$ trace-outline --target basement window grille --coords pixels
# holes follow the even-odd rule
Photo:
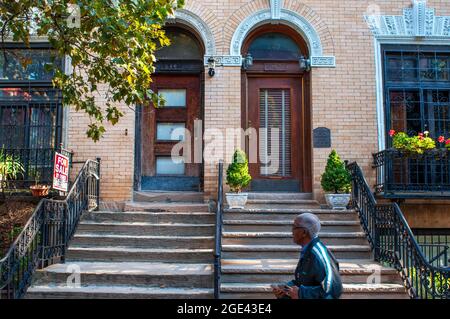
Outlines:
[[[53,52],[48,48],[48,44],[39,45],[33,44],[34,48],[28,49],[21,48],[11,44],[11,48],[7,47],[5,52],[0,52],[0,147],[5,153],[13,155],[21,161],[26,171],[15,184],[20,188],[33,184],[39,175],[39,182],[49,183],[52,179],[52,172],[54,151],[58,148],[62,140],[62,123],[63,119],[62,104],[62,98],[60,90],[53,88],[51,81],[53,73],[48,71],[45,65],[49,63],[54,63],[62,68],[62,59],[55,57]]]

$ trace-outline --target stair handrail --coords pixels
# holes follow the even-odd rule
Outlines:
[[[410,297],[420,299],[450,299],[450,267],[437,267],[432,265],[424,255],[401,210],[397,203],[385,204],[378,204],[367,182],[359,165],[355,162],[348,164],[346,165],[352,176],[352,205],[358,213],[362,225],[374,254],[375,260],[393,267],[399,272]]]
[[[215,239],[214,262],[214,298],[219,300],[220,296],[221,274],[221,240],[222,236],[223,214],[223,160],[220,159],[218,167],[218,188],[216,208],[216,220]]]
[[[13,243],[6,254],[0,261],[0,299],[19,299],[23,297],[31,283],[33,275],[38,268],[43,268],[60,261],[64,262],[67,246],[77,227],[81,216],[84,212],[98,209],[99,205],[100,183],[100,157],[95,160],[87,160],[79,172],[67,195],[64,200],[46,199],[41,199],[22,231]]]

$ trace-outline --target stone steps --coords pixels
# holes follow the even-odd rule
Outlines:
[[[56,282],[61,284],[65,283],[69,280],[69,284],[73,282],[73,274],[74,270],[79,270],[80,286],[99,286],[104,285],[146,287],[156,287],[163,288],[167,287],[178,288],[213,288],[213,279],[212,281],[213,267],[211,264],[172,264],[168,263],[128,262],[115,263],[101,262],[75,262],[77,263],[56,264],[41,270],[38,270],[34,279],[34,284],[38,286],[49,285]]]
[[[300,247],[295,245],[262,245],[264,244],[256,245],[226,245],[222,244],[222,257],[225,259],[235,259],[239,258],[254,259],[266,258],[267,259],[273,258],[278,259],[283,258],[294,259],[299,257],[300,253]],[[369,259],[373,256],[369,245],[340,245],[338,246],[327,246],[337,258],[358,259]]]
[[[227,283],[266,283],[266,284],[287,282],[293,279],[293,274],[298,263],[298,259],[240,259],[232,260],[223,260],[222,267],[222,282]],[[339,260],[341,276],[343,283],[392,283],[401,284],[401,279],[396,270],[391,268],[383,267],[371,260]]]
[[[204,196],[204,192],[193,192],[187,191],[183,192],[169,191],[135,191],[133,195],[133,200],[137,202],[155,202],[160,203],[167,202],[165,203],[182,202],[188,202],[195,203],[193,202],[199,203],[203,202]]]
[[[165,203],[155,202],[126,202],[124,207],[124,211],[133,211],[156,212],[209,212],[209,204],[199,203],[193,203],[187,202],[188,203],[181,202],[169,203],[163,202]]]
[[[338,211],[326,209],[304,209],[282,208],[275,209],[269,208],[261,208],[257,209],[246,208],[244,209],[225,209],[223,215],[224,221],[233,220],[253,220],[276,221],[288,221],[292,222],[296,216],[302,213],[312,213],[317,215],[321,221],[359,221],[357,214],[351,210]]]
[[[249,192],[248,195],[248,199],[251,200],[262,200],[279,201],[302,200],[311,200],[313,199],[313,195],[312,193],[308,193],[286,192],[278,193],[276,192]]]
[[[344,287],[343,298],[357,299],[362,298],[408,298],[400,277],[395,269],[384,267],[373,261],[373,253],[361,226],[357,213],[353,210],[345,210],[339,211],[323,208],[309,198],[290,198],[291,194],[267,194],[250,197],[249,204],[243,209],[225,209],[223,217],[222,248],[222,271],[221,298],[246,299],[274,299],[270,285],[284,283],[293,279],[301,248],[292,242],[292,224],[297,215],[308,212],[317,215],[321,221],[321,231],[318,236],[340,261],[340,272]]]
[[[76,233],[71,243],[71,247],[101,247],[120,246],[143,247],[175,248],[200,249],[206,249],[212,247],[214,244],[214,236],[168,236],[128,235],[90,233]]]
[[[292,228],[292,220],[239,220],[229,219],[228,218],[223,221],[223,230],[226,232],[252,232],[256,231],[263,232],[291,232]],[[357,232],[361,230],[360,222],[356,220],[342,221],[321,221],[321,230],[325,232]]]
[[[213,256],[215,225],[215,214],[209,212],[209,206],[199,200],[204,194],[192,193],[188,194],[167,192],[157,192],[134,195],[146,202],[129,202],[125,204],[125,212],[98,211],[84,214],[75,234],[67,249],[65,264],[57,264],[38,271],[33,279],[33,283],[27,294],[26,298],[61,298],[65,299],[80,298],[122,298],[140,299],[153,298],[188,299],[196,298],[213,298]],[[76,287],[70,284],[79,272],[80,286]]]
[[[402,285],[398,284],[343,284],[343,292],[342,299],[408,299],[405,289]],[[223,283],[221,286],[221,299],[275,299],[274,295],[272,294],[270,284],[252,284],[230,283]]]
[[[262,231],[260,232],[223,232],[222,237],[222,244],[225,245],[287,245],[291,246],[293,244],[292,237],[292,232],[266,232]],[[322,242],[326,245],[366,245],[367,241],[365,233],[361,232],[323,232],[319,234]]]
[[[245,208],[248,209],[260,209],[258,208],[265,209],[269,204],[271,208],[290,209],[316,209],[320,208],[320,204],[316,200],[308,199],[285,199],[281,200],[265,199],[249,199],[246,204]]]
[[[125,286],[104,285],[98,286],[82,286],[78,288],[67,287],[66,285],[44,285],[40,286],[36,285],[29,288],[25,297],[27,299],[212,299],[214,295],[213,289],[197,288],[171,288],[147,287]]]
[[[114,261],[119,262],[135,262],[139,261],[144,262],[160,262],[183,263],[207,263],[212,261],[213,257],[213,249],[196,249],[174,248],[141,248],[121,246],[99,247],[85,247],[71,246],[67,249],[66,262],[87,261],[110,262]]]
[[[106,221],[129,222],[165,223],[177,223],[200,224],[208,223],[215,224],[215,213],[201,212],[128,212],[116,212],[98,211],[94,211],[83,215],[82,221],[92,221],[101,222]]]
[[[215,232],[215,224],[195,224],[173,223],[157,223],[135,222],[128,222],[106,221],[100,222],[83,220],[80,223],[77,230],[77,234],[90,233],[120,234],[139,235],[150,235],[161,236],[165,235],[168,236],[172,235],[183,236],[204,236],[213,235]]]

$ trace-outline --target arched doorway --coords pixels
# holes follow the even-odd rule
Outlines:
[[[135,184],[135,190],[190,191],[202,191],[202,164],[194,162],[194,134],[196,121],[203,119],[203,64],[204,48],[202,43],[192,29],[175,27],[166,27],[166,33],[172,45],[158,49],[156,56],[157,61],[151,89],[165,99],[165,106],[158,108],[152,107],[142,107],[137,122],[141,124],[136,133],[139,138],[137,145],[142,154],[136,154],[141,163],[135,163],[140,170],[136,173]],[[172,149],[178,144],[177,157],[172,156]],[[184,143],[184,147],[180,148],[180,143]]]
[[[244,43],[241,53],[244,59],[249,53],[253,59],[253,65],[243,67],[242,78],[243,87],[242,120],[242,127],[246,129],[252,128],[256,129],[246,138],[246,147],[250,160],[250,172],[253,178],[251,185],[251,191],[273,191],[312,192],[311,169],[311,127],[310,104],[310,71],[300,66],[300,60],[305,61],[309,55],[308,47],[302,37],[288,26],[280,25],[266,25],[258,28],[251,32]],[[256,146],[255,142],[255,131],[258,137]],[[257,157],[251,155],[257,149]]]

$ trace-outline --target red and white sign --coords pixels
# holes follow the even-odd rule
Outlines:
[[[62,191],[66,192],[68,191],[69,169],[69,158],[57,152],[55,152],[54,166],[53,179],[53,188]]]

